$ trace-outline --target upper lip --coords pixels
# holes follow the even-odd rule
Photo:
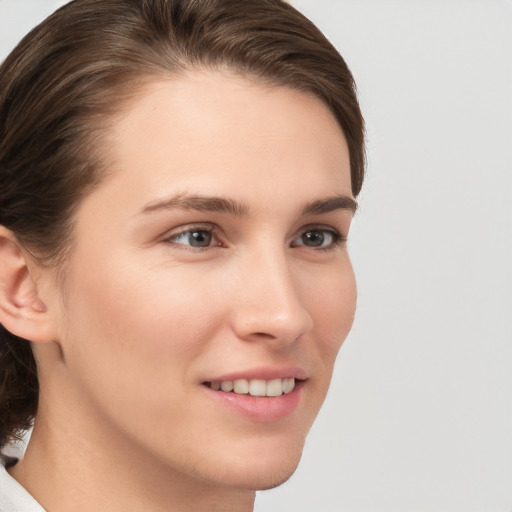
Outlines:
[[[228,373],[217,376],[213,376],[204,380],[204,382],[214,382],[233,381],[241,379],[253,379],[272,380],[280,378],[294,378],[300,380],[306,380],[308,376],[305,370],[299,367],[289,366],[278,367],[262,366]]]

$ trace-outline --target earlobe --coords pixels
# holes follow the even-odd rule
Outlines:
[[[44,303],[38,295],[38,290],[27,260],[28,256],[19,243],[14,234],[3,226],[0,226],[0,322],[8,331],[17,336],[33,342],[48,342],[54,339],[50,316]]]

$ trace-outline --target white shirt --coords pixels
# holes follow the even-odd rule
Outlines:
[[[10,476],[5,468],[6,461],[4,457],[0,457],[0,512],[45,512],[42,506],[14,479]]]

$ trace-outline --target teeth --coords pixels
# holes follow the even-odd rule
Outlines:
[[[236,394],[247,394],[249,391],[249,381],[245,379],[234,380],[234,389],[233,389]]]
[[[249,394],[252,396],[263,396],[274,397],[289,393],[295,388],[295,378],[284,378],[282,379],[275,379],[267,381],[262,379],[240,379],[232,381],[213,382],[209,383],[211,389],[216,391],[231,392],[238,394]]]
[[[266,382],[265,380],[257,379],[252,379],[249,383],[249,394],[252,396],[265,396],[267,391],[266,389],[267,387]]]
[[[227,392],[229,392],[233,390],[234,386],[233,381],[224,381],[220,383],[220,387],[222,391]]]
[[[294,389],[295,385],[295,379],[291,378],[287,379],[283,379],[283,391],[284,393],[288,393],[292,391]]]
[[[289,380],[287,379],[273,379],[275,380],[268,381],[266,385],[266,395],[269,396],[278,396],[282,395],[284,391],[283,382],[284,381]]]

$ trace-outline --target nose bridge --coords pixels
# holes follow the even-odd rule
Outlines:
[[[270,244],[264,244],[259,249],[248,251],[242,259],[241,266],[241,281],[238,288],[239,292],[233,319],[233,327],[239,336],[246,339],[266,338],[283,343],[293,342],[312,327],[312,320],[301,298],[297,281],[284,246],[270,248]]]

